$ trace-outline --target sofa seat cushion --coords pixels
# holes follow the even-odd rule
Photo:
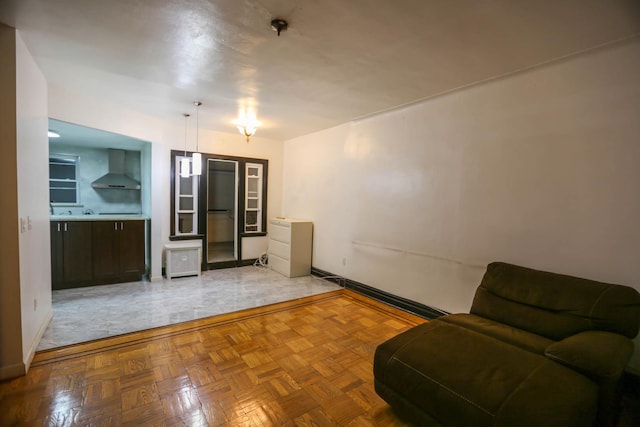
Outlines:
[[[540,355],[544,354],[546,349],[555,342],[548,338],[519,329],[478,316],[471,314],[453,314],[440,317],[438,320],[448,322],[456,325],[494,338],[509,344],[512,344]]]
[[[447,321],[434,320],[405,332],[380,345],[374,357],[374,375],[378,383],[423,411],[444,426],[472,425],[477,426],[541,425],[550,426],[590,426],[594,420],[598,393],[595,383],[574,371],[548,359],[497,339]]]

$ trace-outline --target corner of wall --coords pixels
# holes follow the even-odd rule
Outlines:
[[[41,325],[39,330],[34,338],[25,352],[23,356],[24,361],[23,365],[25,374],[29,369],[35,355],[38,346],[46,329],[51,321],[53,317],[53,312],[52,308],[47,311],[45,321]]]
[[[25,375],[26,373],[26,367],[24,363],[17,363],[0,367],[0,381],[3,380],[14,378]]]
[[[17,31],[15,45],[16,71],[15,85],[16,95],[15,109],[16,117],[16,134],[15,141],[16,155],[14,159],[17,182],[17,210],[21,226],[18,235],[19,290],[18,289],[21,342],[21,359],[24,364],[24,371],[28,369],[40,339],[52,316],[51,291],[50,238],[48,181],[48,140],[46,135],[48,127],[48,111],[47,104],[48,96],[46,79],[29,51],[28,47]]]
[[[16,147],[16,30],[0,24],[0,50],[3,54],[0,63],[0,138],[3,142],[3,154],[0,158],[0,178],[3,184],[3,189],[0,193],[0,205],[3,209],[0,225],[0,239],[3,249],[0,259],[0,379],[3,379],[24,374],[25,368],[22,362],[22,329],[20,321],[20,290],[18,208]]]

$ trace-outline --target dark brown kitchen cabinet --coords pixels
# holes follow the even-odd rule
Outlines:
[[[145,262],[145,220],[98,221],[51,221],[51,230],[52,289],[61,289],[140,280],[146,269]]]
[[[93,225],[93,271],[95,284],[115,283],[140,280],[141,276],[145,273],[145,222],[141,220],[127,220],[125,221],[96,221]]]
[[[92,261],[93,257],[91,240],[92,232],[92,222],[86,221],[51,221],[51,242],[52,288],[57,289],[85,286],[91,283],[93,278]]]

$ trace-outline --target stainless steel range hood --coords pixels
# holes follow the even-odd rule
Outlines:
[[[125,189],[138,190],[141,188],[139,182],[126,175],[125,170],[125,150],[108,149],[109,168],[109,172],[105,175],[91,183],[93,188],[102,189]]]

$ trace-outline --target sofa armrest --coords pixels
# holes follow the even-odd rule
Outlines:
[[[615,380],[620,377],[630,358],[633,351],[633,344],[627,337],[618,334],[600,331],[586,331],[571,336],[548,346],[545,351],[545,356],[553,360],[585,374],[599,381]]]

